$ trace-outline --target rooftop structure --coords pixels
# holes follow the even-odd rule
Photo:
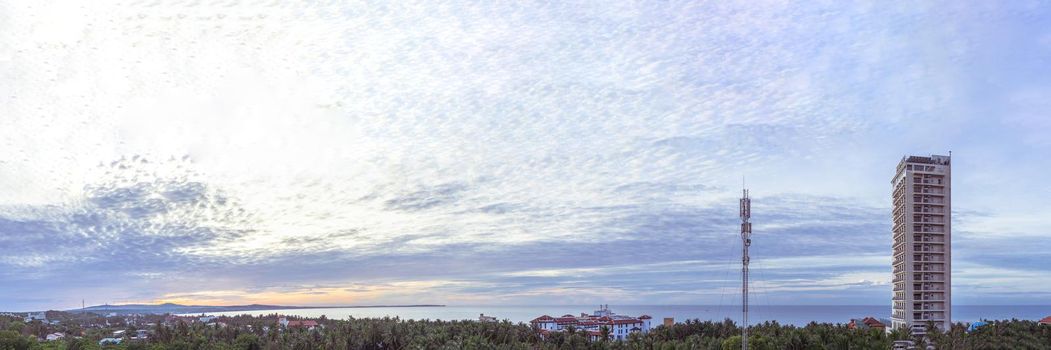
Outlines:
[[[892,216],[893,253],[892,270],[894,274],[891,321],[893,329],[908,329],[917,334],[924,334],[929,321],[944,330],[949,329],[951,322],[951,167],[950,156],[933,155],[929,157],[912,156],[904,157],[899,163],[892,184],[893,211]]]

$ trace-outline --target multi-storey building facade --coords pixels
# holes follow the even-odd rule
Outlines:
[[[893,189],[893,270],[892,327],[896,329],[910,329],[915,333],[925,333],[928,322],[947,330],[951,324],[951,157],[933,155],[929,157],[907,156],[898,164],[896,174],[892,181]]]

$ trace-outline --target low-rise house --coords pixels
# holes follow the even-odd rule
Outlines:
[[[480,322],[497,322],[497,318],[492,316],[487,316],[483,314],[480,314],[479,319]]]
[[[1044,325],[1051,325],[1051,316],[1049,316],[1044,318],[1039,321],[1039,324]]]
[[[61,340],[65,338],[65,334],[63,333],[55,332],[57,333],[53,333],[49,334],[45,337],[46,341],[54,341]]]
[[[136,331],[136,332],[131,338],[131,339],[136,340],[145,340],[149,339],[150,333],[150,331],[145,329],[140,329]]]
[[[320,326],[318,322],[314,320],[289,320],[285,317],[280,317],[278,323],[285,328],[304,328],[308,330],[313,330]]]

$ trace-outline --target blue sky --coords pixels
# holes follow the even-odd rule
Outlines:
[[[953,301],[959,304],[1051,304],[1051,259],[1047,212],[1051,212],[1051,137],[1051,4],[1043,1],[980,4],[954,2],[888,3],[688,2],[551,3],[526,2],[272,5],[254,3],[0,4],[0,310],[29,310],[127,302],[331,304],[717,304],[729,296],[737,282],[736,207],[743,175],[753,193],[756,287],[761,302],[773,304],[890,304],[890,182],[896,164],[903,155],[954,154]]]

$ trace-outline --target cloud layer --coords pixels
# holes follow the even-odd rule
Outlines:
[[[947,3],[918,6],[879,6],[689,3],[556,4],[427,2],[369,6],[336,4],[293,7],[253,2],[223,4],[145,3],[68,6],[0,4],[0,165],[0,309],[69,308],[85,297],[89,302],[170,301],[205,303],[369,304],[374,303],[717,303],[733,286],[737,249],[736,203],[742,174],[755,195],[757,289],[774,303],[884,304],[890,296],[889,178],[901,155],[954,152],[954,297],[961,303],[1047,303],[1051,270],[1035,262],[1049,260],[1045,217],[1051,188],[1044,180],[1051,145],[1045,141],[1051,48],[1048,4],[985,8]]]

